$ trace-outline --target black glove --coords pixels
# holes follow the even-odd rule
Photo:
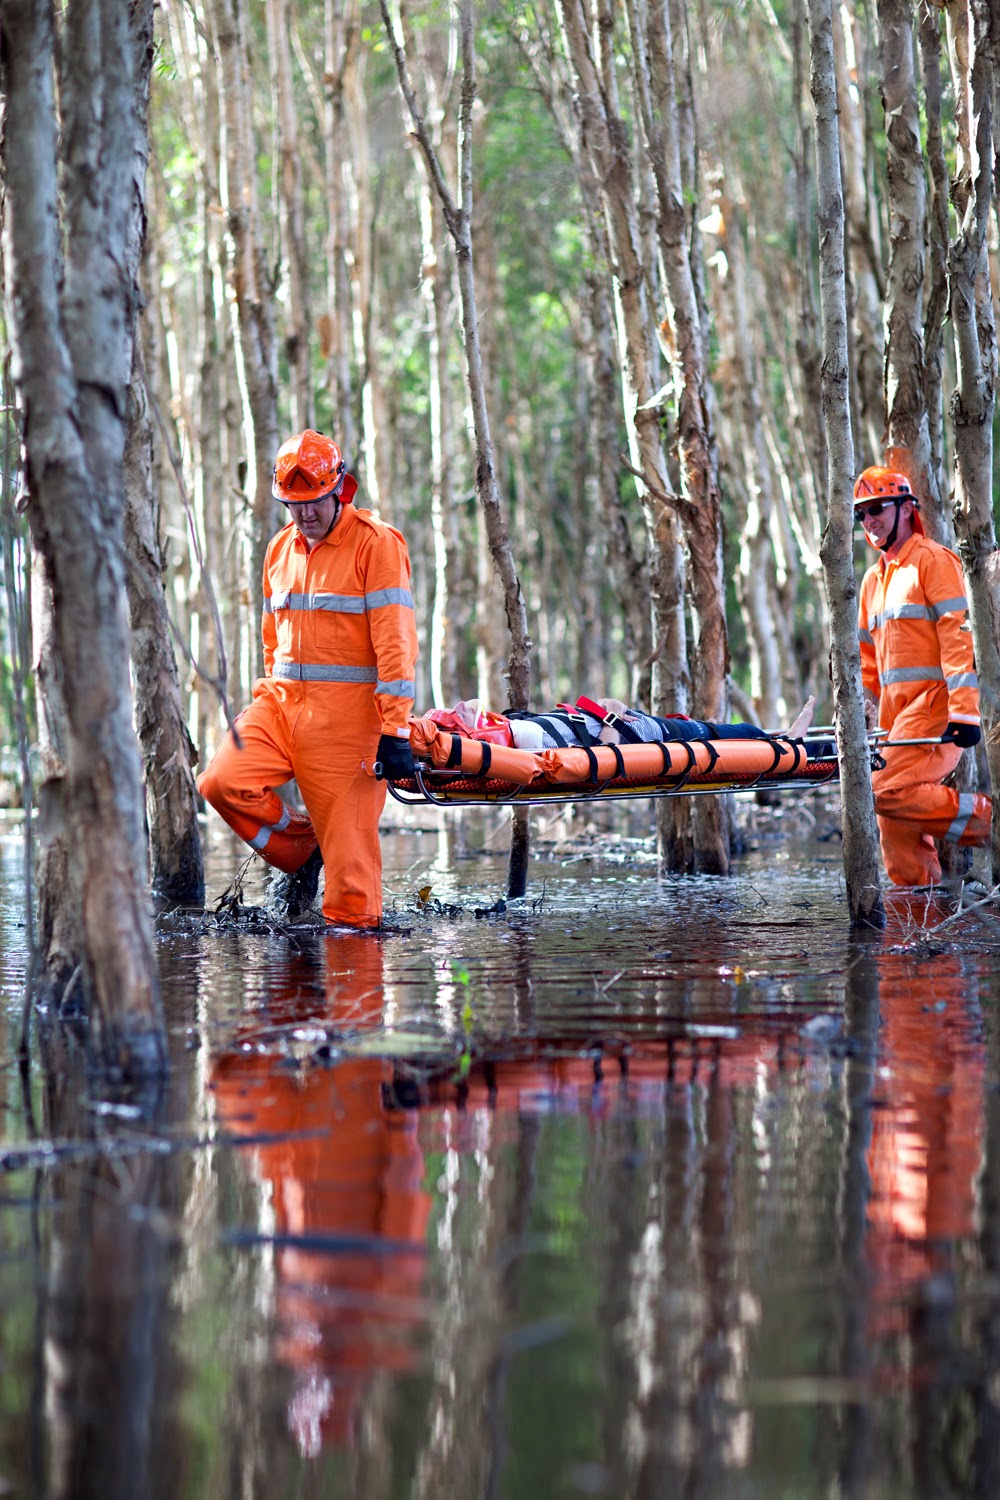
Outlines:
[[[378,743],[375,772],[377,779],[388,779],[394,781],[414,776],[415,765],[408,738],[392,735],[382,735]]]
[[[963,748],[974,746],[981,740],[981,730],[978,725],[959,721],[949,721],[942,739]]]

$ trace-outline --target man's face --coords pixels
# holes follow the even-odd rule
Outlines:
[[[899,514],[899,523],[893,543],[893,549],[908,539],[913,530],[913,503],[908,500],[897,503],[891,500],[871,500],[855,507],[855,518],[861,522],[867,541],[874,547],[881,550],[896,524],[897,510]]]
[[[309,546],[314,545],[326,536],[334,522],[338,503],[336,495],[332,493],[317,499],[298,502],[286,502],[290,517]]]

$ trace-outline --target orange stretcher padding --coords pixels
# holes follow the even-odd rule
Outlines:
[[[499,784],[544,793],[545,789],[578,786],[584,794],[615,785],[638,793],[641,788],[664,789],[675,783],[696,781],[703,791],[715,786],[722,790],[761,778],[779,780],[790,777],[829,779],[836,771],[836,763],[808,764],[805,746],[799,741],[778,738],[737,740],[677,741],[528,751],[491,744],[453,734],[428,719],[410,719],[410,741],[414,756],[440,772],[451,771],[462,784],[435,782],[435,791],[462,797],[477,786],[495,793]]]

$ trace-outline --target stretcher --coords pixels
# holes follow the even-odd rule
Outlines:
[[[829,728],[794,738],[775,733],[758,738],[713,740],[675,740],[534,751],[522,750],[464,737],[423,720],[411,725],[411,747],[417,764],[414,776],[386,783],[393,797],[402,804],[429,803],[439,806],[506,804],[534,806],[583,801],[715,794],[762,789],[802,791],[836,782],[840,772]]]

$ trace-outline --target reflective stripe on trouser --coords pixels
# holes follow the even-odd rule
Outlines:
[[[933,840],[949,838],[965,846],[980,846],[989,839],[991,801],[981,793],[963,793],[939,783],[957,766],[962,751],[955,745],[901,747],[885,751],[886,769],[874,773],[872,780],[885,870],[892,883],[921,885],[938,883],[941,876],[940,862]]]
[[[370,687],[318,687],[269,679],[256,684],[254,701],[236,722],[243,745],[239,750],[229,733],[205,772],[198,779],[199,790],[235,832],[249,843],[264,826],[272,831],[259,851],[264,860],[282,870],[293,871],[302,865],[319,842],[325,869],[323,912],[328,921],[362,927],[378,925],[382,911],[381,856],[377,827],[387,789],[361,766],[374,763],[380,725]],[[284,805],[273,788],[295,777],[310,817],[293,813],[285,830],[277,830]]]

